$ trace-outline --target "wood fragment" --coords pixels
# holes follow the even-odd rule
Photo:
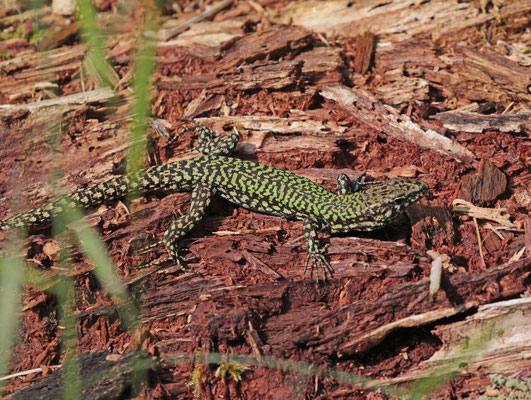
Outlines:
[[[354,68],[356,72],[365,75],[369,69],[371,65],[373,54],[375,42],[375,35],[371,32],[368,31],[356,36],[355,41],[355,49],[356,53],[354,55]]]
[[[482,13],[480,9],[472,3],[453,3],[451,7],[444,1],[427,1],[412,3],[407,0],[395,0],[383,2],[368,1],[362,2],[355,2],[344,0],[329,2],[310,0],[302,2],[292,3],[283,8],[278,10],[277,19],[297,25],[316,32],[329,33],[332,26],[336,34],[352,37],[369,30],[378,36],[381,43],[405,41],[421,34],[431,34],[438,37],[447,33],[452,33],[473,26],[478,26],[496,18],[492,13]],[[503,3],[500,8],[500,13],[504,19],[513,15],[523,15],[531,9],[531,4],[527,1]]]
[[[398,105],[404,103],[409,103],[413,101],[425,101],[429,99],[429,94],[430,86],[428,81],[421,78],[400,76],[392,80],[392,82],[376,86],[376,93],[378,96],[384,103],[392,105]]]
[[[475,157],[474,154],[456,142],[431,130],[424,131],[419,125],[415,123],[406,115],[400,114],[396,109],[381,102],[373,95],[365,91],[337,85],[338,86],[328,86],[322,89],[321,93],[323,97],[333,100],[348,111],[355,117],[364,123],[387,134],[399,139],[408,141],[423,148],[427,148],[445,155],[463,163],[472,163]]]
[[[216,127],[219,132],[224,126],[235,126],[240,129],[254,131],[261,131],[285,134],[299,134],[324,136],[330,134],[329,129],[322,122],[309,119],[303,120],[295,120],[291,118],[286,118],[270,116],[225,116],[219,117],[198,118],[197,120],[201,123]]]
[[[114,97],[114,91],[109,88],[101,88],[90,91],[74,94],[53,99],[48,99],[32,103],[16,105],[4,104],[6,105],[0,105],[0,118],[8,118],[13,115],[22,111],[31,113],[44,108],[61,106],[72,107],[93,103],[101,103]]]
[[[525,231],[524,240],[527,253],[528,256],[531,256],[531,217],[526,217],[525,220],[524,225]]]
[[[244,34],[245,20],[227,20],[223,21],[206,21],[194,24],[186,31],[181,33],[177,38],[170,40],[157,42],[157,47],[161,49],[169,47],[182,47],[192,54],[204,55],[206,57],[214,57],[222,45],[234,40]],[[173,64],[174,60],[162,58],[160,62]],[[205,50],[197,50],[198,47],[205,47]]]
[[[69,47],[67,46],[47,51],[20,55],[11,59],[0,62],[0,71],[10,72],[23,69],[33,68],[37,71],[32,71],[32,73],[42,73],[42,71],[53,67],[62,66],[69,64],[75,60],[81,60],[86,50],[86,45],[77,45]]]
[[[455,131],[461,131],[475,133],[480,133],[486,130],[498,130],[502,132],[516,132],[514,133],[526,132],[531,136],[531,113],[526,112],[515,114],[507,114],[485,115],[471,112],[455,111],[437,113],[433,118],[441,121],[445,128]]]
[[[461,199],[455,199],[452,204],[452,212],[467,215],[474,218],[490,220],[499,224],[505,228],[514,228],[515,226],[510,220],[510,216],[506,213],[507,209],[503,208],[484,208],[475,206],[471,203]]]
[[[442,259],[440,256],[433,260],[432,265],[430,271],[430,277],[429,294],[432,299],[440,288],[441,283],[442,271]]]

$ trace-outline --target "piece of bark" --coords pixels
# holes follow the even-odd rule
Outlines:
[[[376,86],[376,95],[387,104],[396,105],[404,103],[409,103],[413,101],[425,101],[429,99],[429,93],[430,87],[429,82],[422,78],[408,77],[402,76],[389,83]]]
[[[469,47],[459,46],[455,46],[453,56],[448,56],[454,66],[458,66],[460,72],[459,77],[461,79],[470,77],[471,80],[476,80],[486,85],[484,90],[492,90],[493,84],[499,87],[510,91],[514,93],[529,95],[529,86],[531,83],[531,69],[523,67],[506,56],[487,48],[480,51]],[[531,1],[529,6],[531,9]]]
[[[453,46],[453,52],[444,54],[438,57],[448,65],[444,70],[424,70],[424,77],[443,92],[446,97],[456,98],[460,101],[467,100],[466,102],[492,102],[498,104],[508,103],[515,100],[527,103],[531,102],[531,95],[528,88],[531,83],[531,72],[529,68],[523,67],[507,57],[489,49],[478,50],[461,46]]]
[[[509,229],[515,228],[515,226],[510,220],[510,216],[506,213],[508,209],[500,208],[486,208],[478,207],[464,200],[460,199],[455,199],[452,204],[454,213],[465,215],[475,218],[489,220],[498,223],[502,227]]]
[[[157,48],[174,47],[181,47],[185,48],[190,52],[196,53],[195,48],[202,46],[209,49],[208,56],[214,56],[222,45],[243,35],[246,21],[238,19],[232,19],[223,21],[207,21],[195,24],[186,31],[180,34],[177,38],[167,41],[157,42]],[[172,61],[166,59],[166,62],[176,62]]]
[[[356,72],[360,74],[365,75],[369,69],[371,65],[375,43],[375,35],[371,32],[367,31],[355,37],[355,51],[353,65]]]
[[[401,114],[394,108],[382,103],[373,95],[365,91],[337,85],[324,87],[320,92],[323,97],[334,101],[353,115],[357,119],[373,128],[399,139],[408,141],[420,147],[433,150],[463,163],[472,163],[475,158],[474,154],[456,142],[431,130],[424,131],[420,126],[412,121],[407,115]]]
[[[268,30],[249,34],[230,43],[222,50],[223,54],[220,64],[221,69],[228,69],[244,63],[249,63],[259,59],[269,58],[274,59],[279,56],[301,49],[308,46],[311,33],[296,27],[285,26],[281,26]]]
[[[344,67],[344,63],[341,57],[341,52],[339,49],[331,47],[317,47],[308,51],[304,51],[296,56],[293,61],[303,63],[302,68],[302,74],[309,84],[314,85],[323,85],[336,83],[340,83],[343,79],[342,70]]]
[[[492,201],[505,192],[507,185],[507,176],[488,160],[482,159],[479,164],[478,171],[476,175],[466,177],[463,181],[463,188],[466,195],[464,199],[470,201],[487,202]]]
[[[225,102],[225,96],[212,94],[207,94],[207,90],[203,90],[200,95],[190,102],[183,114],[183,117],[192,119],[204,113],[215,110],[219,110]]]
[[[235,90],[245,90],[268,89],[279,90],[291,85],[297,86],[300,80],[302,69],[302,62],[290,61],[282,61],[280,62],[272,62],[262,65],[247,65],[234,69],[227,70],[219,73],[218,76],[224,83],[225,88],[231,87]]]
[[[281,89],[292,85],[296,85],[301,79],[301,71],[302,63],[291,61],[272,61],[265,64],[251,65],[246,65],[215,74],[193,75],[184,75],[172,77],[161,77],[158,82],[159,89],[174,90],[207,90],[213,93],[226,93],[228,89],[239,90],[274,89]]]
[[[503,132],[520,132],[527,131],[531,135],[531,113],[507,114],[501,114],[485,115],[471,112],[456,111],[442,112],[432,117],[442,122],[445,128],[455,131],[461,131],[475,133],[480,133],[486,130],[497,130]]]

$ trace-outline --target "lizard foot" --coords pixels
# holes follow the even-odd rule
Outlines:
[[[308,253],[306,260],[304,271],[304,276],[306,273],[311,259],[313,263],[311,270],[311,277],[313,277],[314,270],[316,274],[316,281],[319,282],[319,267],[320,265],[323,275],[323,282],[326,282],[327,278],[327,270],[331,277],[332,277],[335,271],[332,267],[324,254],[320,252],[319,253],[315,252],[316,253]]]

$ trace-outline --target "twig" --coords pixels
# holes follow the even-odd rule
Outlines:
[[[223,9],[227,7],[232,4],[233,0],[224,0],[207,9],[202,13],[175,27],[164,30],[160,30],[158,34],[159,40],[167,41],[180,33],[184,31],[194,24],[202,21],[214,15]]]
[[[477,224],[477,219],[474,217],[473,219],[476,231],[478,242],[479,251],[481,260],[482,262],[483,268],[486,268],[486,266],[483,253],[482,244],[482,240],[480,234],[478,223]]]

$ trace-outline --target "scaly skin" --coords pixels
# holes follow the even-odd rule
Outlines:
[[[181,160],[153,167],[142,173],[116,178],[78,191],[34,210],[0,221],[0,230],[18,227],[29,228],[49,222],[67,207],[78,207],[87,208],[123,197],[128,193],[188,191],[192,192],[190,212],[174,221],[165,233],[162,240],[171,259],[182,265],[177,242],[201,220],[214,195],[218,195],[237,205],[259,212],[303,221],[303,229],[308,249],[305,272],[310,260],[313,260],[313,269],[320,265],[326,279],[326,268],[333,274],[333,270],[324,254],[324,248],[319,245],[317,230],[333,233],[355,230],[371,231],[384,226],[427,193],[429,187],[424,182],[399,179],[370,183],[352,182],[344,173],[338,176],[338,194],[333,193],[303,177],[277,168],[226,156],[237,144],[239,137],[235,134],[218,137],[209,129],[200,124],[196,124],[200,142],[195,149],[205,155],[185,160]]]

